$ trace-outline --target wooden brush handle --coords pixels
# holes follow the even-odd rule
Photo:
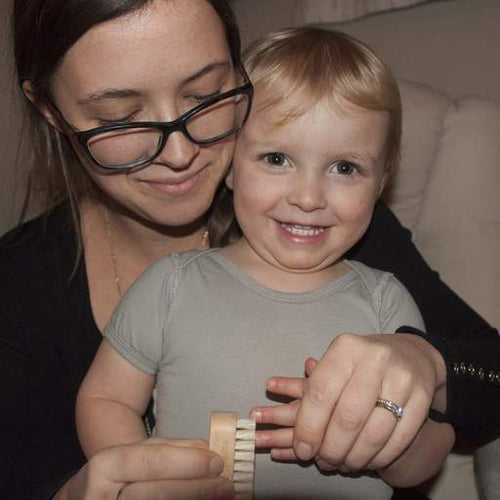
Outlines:
[[[238,418],[238,414],[234,412],[225,412],[219,411],[211,413],[210,424],[209,448],[213,451],[217,452],[224,460],[224,468],[221,476],[232,481],[233,478],[235,447],[235,437]]]

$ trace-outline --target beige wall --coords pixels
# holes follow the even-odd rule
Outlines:
[[[9,38],[10,32],[9,26],[10,16],[11,0],[0,0],[0,107],[1,111],[0,116],[0,234],[15,224],[20,202],[20,189],[14,185],[18,178],[15,163],[15,159],[19,133],[18,134],[20,120],[14,97],[16,93],[13,81],[13,72],[10,55],[11,51]]]
[[[428,3],[409,8],[375,15],[331,27],[345,31],[359,38],[375,48],[390,65],[398,78],[423,82],[444,89],[452,95],[476,94],[500,100],[500,0],[453,0]],[[233,3],[241,26],[244,45],[250,41],[268,32],[294,24],[294,8],[298,0],[234,0]]]

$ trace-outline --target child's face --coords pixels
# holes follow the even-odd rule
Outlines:
[[[279,269],[301,273],[321,270],[337,262],[361,237],[370,223],[374,205],[385,183],[383,153],[388,127],[388,113],[361,109],[347,103],[340,108],[327,101],[320,102],[301,116],[281,126],[274,125],[284,110],[279,109],[258,110],[258,102],[237,141],[232,173],[227,182],[234,192],[235,212],[244,235],[244,240],[256,257]]]

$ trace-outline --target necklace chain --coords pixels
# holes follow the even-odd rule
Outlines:
[[[118,262],[113,239],[109,217],[109,213],[106,207],[104,207],[104,216],[106,231],[108,239],[114,279],[119,297],[121,298],[123,295],[120,276],[118,272]],[[207,250],[210,246],[209,230],[205,229],[203,233],[202,238],[198,247],[201,250]]]
[[[104,216],[106,229],[109,245],[110,253],[112,264],[114,279],[119,297],[122,298],[123,294],[120,277],[118,273],[117,264],[117,258],[114,246],[114,243],[111,231],[110,223],[109,218],[109,213],[106,207],[104,209]]]

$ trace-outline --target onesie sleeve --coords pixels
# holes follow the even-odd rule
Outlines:
[[[414,300],[404,285],[392,275],[386,275],[388,277],[382,288],[380,298],[380,311],[381,331],[393,333],[402,325],[407,325],[417,329],[424,330],[425,326],[422,316]]]
[[[161,362],[163,351],[163,341],[169,308],[171,302],[174,296],[180,270],[175,254],[171,255],[150,266],[134,283],[120,301],[112,315],[103,333],[104,336],[117,352],[136,368],[150,375],[155,375]]]

